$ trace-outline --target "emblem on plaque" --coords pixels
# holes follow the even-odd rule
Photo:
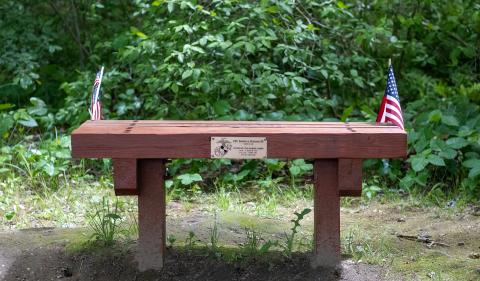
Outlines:
[[[221,138],[220,140],[216,141],[217,145],[214,150],[214,156],[220,158],[224,156],[232,149],[232,145],[231,141],[224,139],[226,138]]]

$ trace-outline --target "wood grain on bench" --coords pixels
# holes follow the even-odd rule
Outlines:
[[[263,121],[193,121],[117,120],[103,120],[99,121],[87,121],[72,133],[72,157],[103,158],[134,158],[138,159],[153,158],[165,159],[170,158],[210,158],[210,137],[214,136],[259,137],[266,137],[268,145],[267,150],[267,158],[308,158],[312,159],[329,158],[401,158],[406,157],[406,133],[394,125],[362,122],[349,123],[339,122],[285,122]]]

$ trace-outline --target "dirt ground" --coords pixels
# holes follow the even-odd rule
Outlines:
[[[184,242],[189,231],[195,231],[199,246],[207,244],[214,217],[210,210],[201,205],[187,206],[172,201],[168,207],[167,234],[176,237],[176,244],[168,250],[164,271],[137,273],[134,257],[136,246],[134,239],[123,239],[113,248],[98,247],[88,243],[89,230],[84,228],[59,229],[55,228],[38,228],[0,232],[0,280],[106,280],[312,280],[480,280],[480,259],[476,256],[480,250],[480,219],[477,208],[470,208],[460,211],[451,211],[444,209],[422,209],[400,204],[386,205],[375,203],[367,206],[359,205],[342,208],[342,253],[344,257],[341,266],[335,269],[312,269],[308,252],[297,252],[290,258],[283,257],[279,252],[273,251],[261,257],[234,260],[226,258],[225,253],[239,254],[245,239],[245,228],[254,229],[263,236],[263,241],[282,238],[285,232],[289,230],[292,210],[279,210],[280,215],[275,219],[231,212],[217,213],[220,245],[224,248],[222,254],[213,254],[204,249],[186,250]],[[312,229],[312,218],[311,214],[303,221],[299,239],[308,244]],[[409,236],[429,237],[433,243],[397,238],[398,234]]]

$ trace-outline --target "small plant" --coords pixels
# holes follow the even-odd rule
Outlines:
[[[119,202],[117,198],[114,203],[112,207],[112,205],[107,197],[103,197],[101,204],[95,205],[95,213],[87,215],[87,219],[89,227],[93,230],[92,238],[99,242],[103,243],[105,246],[109,246],[113,245],[119,233],[119,222],[121,221],[121,217],[119,215]]]
[[[256,209],[257,215],[275,216],[277,214],[278,200],[274,193],[273,195],[268,195],[262,198],[259,204],[257,206],[256,204]]]
[[[244,252],[249,255],[254,255],[254,257],[257,253],[261,237],[259,236],[255,230],[246,228],[245,230],[246,234],[246,241],[243,247]]]
[[[192,250],[195,246],[197,241],[195,233],[193,231],[189,231],[188,237],[185,240],[186,247],[190,250]]]
[[[380,235],[374,239],[368,235],[366,235],[356,226],[347,230],[342,237],[342,252],[350,256],[355,260],[362,260],[366,262],[379,263],[387,257],[391,253],[391,249],[389,245],[384,236]]]
[[[261,244],[262,239],[260,235],[254,230],[249,229],[245,229],[247,238],[245,243],[243,247],[242,247],[245,254],[255,257],[263,255],[269,251],[272,247],[278,245],[278,241],[273,241],[269,240],[263,244]]]
[[[289,169],[291,180],[291,187],[295,187],[296,178],[297,178],[312,170],[313,170],[313,166],[314,165],[305,163],[304,159],[296,159],[291,162]]]
[[[225,211],[229,209],[231,204],[231,200],[232,200],[230,192],[228,192],[224,189],[226,188],[221,187],[221,188],[216,190],[215,195],[215,200],[217,205],[220,209]]]
[[[289,234],[285,233],[286,240],[284,245],[280,246],[282,247],[284,251],[284,255],[287,257],[291,257],[292,251],[293,253],[293,248],[296,234],[298,233],[298,227],[300,227],[300,223],[304,218],[307,214],[311,212],[311,208],[305,208],[305,209],[300,212],[300,213],[296,212],[294,213],[296,217],[296,218],[291,220],[292,224],[293,222],[293,228],[292,226],[291,231]]]
[[[177,239],[176,238],[175,236],[170,234],[170,235],[167,236],[167,244],[169,248],[172,248]]]
[[[376,196],[378,194],[376,193],[382,192],[382,188],[376,185],[365,185],[367,184],[363,185],[362,194],[363,195],[369,200],[370,200]]]
[[[214,223],[210,230],[210,248],[211,252],[217,255],[218,247],[219,236],[217,222],[217,216],[215,213],[215,218]]]

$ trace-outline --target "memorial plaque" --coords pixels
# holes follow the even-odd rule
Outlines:
[[[211,158],[245,159],[258,159],[267,158],[267,141],[266,137],[211,137]]]

